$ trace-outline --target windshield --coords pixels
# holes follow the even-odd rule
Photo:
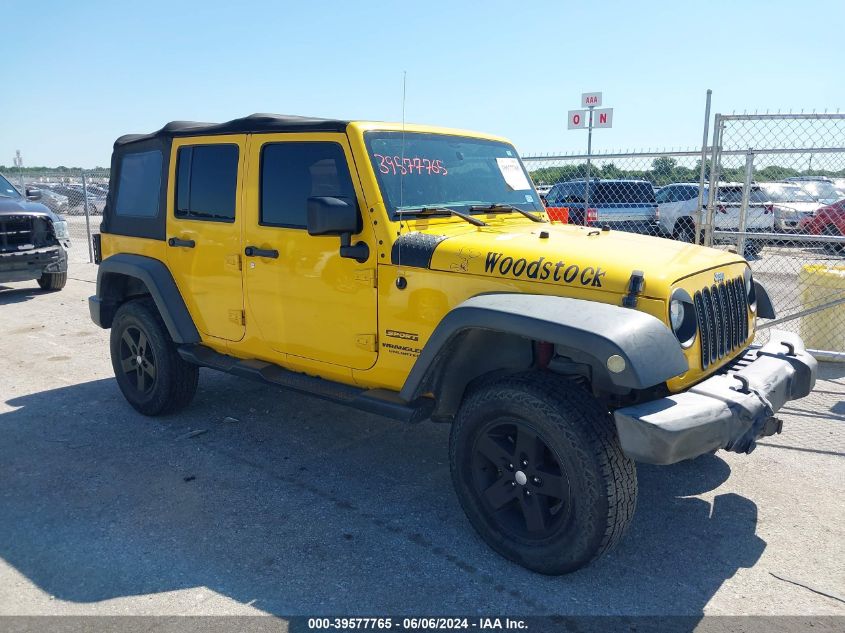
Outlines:
[[[591,203],[600,204],[625,203],[655,203],[655,196],[654,191],[649,183],[632,181],[604,182],[591,183]]]
[[[485,213],[480,210],[470,211],[469,207],[477,205],[503,204],[512,205],[528,211],[543,211],[544,209],[514,148],[504,143],[474,138],[437,134],[390,132],[367,132],[365,139],[372,164],[388,210],[395,219],[396,210],[426,207],[449,207],[466,213]]]
[[[2,175],[0,175],[0,197],[11,198],[19,198],[20,196],[19,192]]]
[[[795,202],[814,202],[813,197],[798,186],[794,185],[772,184],[767,185],[761,185],[765,192],[772,202],[782,203]]]
[[[718,188],[718,201],[726,203],[741,203],[743,191],[743,187],[725,187],[723,186]],[[749,192],[749,203],[765,203],[769,201],[768,195],[758,187],[752,187]]]
[[[832,182],[824,181],[802,181],[796,184],[816,200],[837,200],[845,197],[845,192],[837,188]]]

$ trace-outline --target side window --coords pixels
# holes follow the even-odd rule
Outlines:
[[[698,187],[686,187],[683,192],[682,200],[686,201],[691,200],[697,200],[698,196]]]
[[[264,225],[298,228],[305,228],[307,223],[307,201],[309,197],[318,196],[342,198],[355,205],[355,194],[345,156],[340,145],[330,142],[283,142],[266,144],[262,149],[261,156],[260,191],[260,207],[259,224]]]
[[[674,193],[675,187],[664,187],[656,194],[655,199],[658,204],[660,204],[675,201]]]
[[[177,156],[175,217],[196,220],[234,222],[237,191],[238,161],[239,150],[237,145],[219,144],[180,147]]]
[[[120,163],[117,195],[114,214],[120,216],[145,217],[149,218],[156,217],[159,212],[161,179],[162,173],[162,153],[157,150],[142,152],[130,153],[123,156]]]

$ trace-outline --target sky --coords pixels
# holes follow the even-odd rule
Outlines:
[[[0,0],[0,55],[5,62],[5,84],[0,105],[0,165],[10,165],[19,148],[25,165],[107,167],[114,139],[123,134],[156,130],[169,120],[225,121],[259,111],[347,119],[402,120],[402,72],[407,72],[406,121],[472,129],[509,137],[522,154],[584,152],[587,132],[566,130],[567,111],[579,107],[581,92],[603,91],[604,107],[614,107],[613,128],[594,132],[593,151],[701,147],[706,89],[713,89],[713,112],[831,110],[845,106],[845,49],[840,43],[845,7],[843,0],[666,2],[440,1],[367,2],[271,1],[190,2],[147,0],[133,2]]]

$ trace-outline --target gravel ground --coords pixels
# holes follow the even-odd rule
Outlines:
[[[126,405],[112,377],[105,332],[89,322],[86,299],[94,290],[95,266],[73,265],[69,284],[61,293],[41,294],[33,281],[0,288],[0,614],[49,615],[398,614],[743,614],[845,615],[845,365],[823,365],[815,393],[783,410],[784,434],[765,439],[751,457],[723,453],[668,467],[639,466],[640,499],[633,527],[618,549],[583,571],[557,578],[539,576],[500,559],[472,531],[453,494],[447,464],[448,427],[428,423],[409,426],[204,369],[194,405],[178,416],[146,419]]]

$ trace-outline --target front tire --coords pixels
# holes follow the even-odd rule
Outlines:
[[[465,513],[482,538],[499,554],[529,569],[549,575],[568,573],[583,567],[615,546],[622,538],[634,514],[637,495],[636,465],[622,453],[611,416],[592,396],[578,386],[551,374],[527,373],[483,385],[468,394],[458,413],[450,437],[450,464],[454,486]]]
[[[174,412],[189,404],[196,392],[199,368],[181,358],[152,300],[147,298],[129,301],[120,306],[113,320],[110,339],[111,359],[117,382],[124,396],[133,407],[144,415],[153,416]]]
[[[61,273],[43,273],[37,281],[41,289],[47,291],[58,291],[65,287],[67,280],[67,272]]]
[[[831,242],[826,242],[824,245],[824,249],[827,254],[835,256],[842,255],[845,250],[845,245]],[[821,235],[835,237],[842,237],[842,235],[838,228],[833,223],[825,226]]]

